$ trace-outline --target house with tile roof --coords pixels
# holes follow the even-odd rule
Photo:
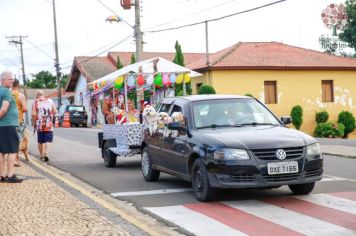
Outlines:
[[[217,52],[209,54],[209,64],[204,53],[184,53],[185,66],[204,75],[191,79],[193,94],[197,94],[197,89],[203,84],[212,85],[218,94],[251,94],[264,103],[278,116],[289,115],[293,106],[300,105],[304,111],[304,121],[301,128],[302,131],[312,134],[315,127],[315,112],[326,110],[330,116],[329,121],[336,122],[338,113],[344,110],[351,111],[356,117],[356,59],[345,58],[275,42],[241,42]],[[77,91],[78,87],[84,87],[86,83],[96,79],[115,70],[117,55],[124,66],[129,65],[132,52],[110,52],[106,57],[89,59],[88,57],[75,58],[69,82],[67,86],[67,91]],[[143,58],[146,59],[159,56],[172,61],[176,53],[145,52]],[[356,131],[351,136],[356,138]],[[81,76],[82,80],[78,80]]]

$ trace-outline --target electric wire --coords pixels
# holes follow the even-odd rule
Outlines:
[[[55,59],[40,48],[27,39],[24,40],[26,41],[30,44],[35,48],[42,52],[42,53],[51,59],[53,60]]]
[[[272,2],[267,4],[252,8],[238,12],[220,17],[208,20],[198,22],[184,25],[180,26],[174,27],[158,30],[145,31],[144,33],[156,33],[166,31],[175,30],[193,26],[201,24],[205,24],[207,22],[218,21],[227,18],[237,15],[253,11],[267,7],[281,3],[286,1],[288,0],[280,0],[278,1]]]
[[[117,16],[120,21],[122,21],[132,28],[133,28],[135,27],[131,25],[126,21],[122,18],[118,16],[118,14],[106,5],[100,0],[97,0],[98,2],[102,4],[105,8]]]

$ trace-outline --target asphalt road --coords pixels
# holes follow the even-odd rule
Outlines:
[[[191,184],[169,175],[162,174],[158,182],[145,182],[142,176],[140,166],[140,157],[138,156],[117,159],[117,164],[115,168],[105,168],[97,143],[97,135],[98,129],[82,128],[60,128],[55,130],[55,139],[50,154],[50,164],[75,176],[108,193],[113,194],[119,198],[133,203],[139,208],[145,207],[162,206],[183,204],[197,201],[191,191]],[[326,156],[324,159],[326,177],[331,176],[338,177],[346,180],[319,182],[316,187],[313,193],[319,193],[341,191],[356,191],[356,160],[337,157]],[[274,196],[281,196],[290,194],[289,190],[286,186],[278,189],[261,191],[253,190],[233,190],[223,191],[220,193],[219,200],[262,198]],[[32,155],[38,156],[35,136],[31,138],[30,151]],[[177,192],[170,193],[166,193],[173,190]],[[157,192],[148,192],[156,189]]]
[[[55,136],[53,145],[49,155],[50,159],[49,164],[67,172],[108,193],[115,197],[132,203],[139,209],[149,214],[153,217],[165,221],[169,224],[173,223],[179,226],[180,228],[198,235],[207,235],[206,230],[210,234],[213,230],[218,231],[224,235],[229,235],[229,229],[219,223],[224,221],[224,216],[216,218],[217,222],[191,211],[187,211],[187,207],[197,207],[201,210],[209,212],[203,214],[215,214],[214,205],[205,205],[197,201],[191,189],[191,184],[169,175],[162,174],[158,182],[146,182],[142,177],[140,165],[140,156],[117,159],[117,164],[115,168],[105,168],[97,142],[97,135],[98,129],[82,128],[60,128],[55,130]],[[328,199],[332,193],[340,193],[353,194],[356,200],[356,160],[338,157],[324,156],[324,180],[317,183],[311,197],[318,199],[326,204],[334,204],[333,202],[325,203],[325,195]],[[228,190],[220,191],[216,201],[223,203],[230,203],[247,204],[250,208],[254,206],[256,199],[260,203],[268,199],[292,199],[290,190],[284,186],[278,189],[266,190]],[[309,235],[319,235],[319,222],[312,223],[309,218],[293,219],[288,211],[287,215],[279,216],[275,220],[290,218],[296,225],[294,230]],[[37,145],[35,136],[31,136],[30,153],[38,157]],[[339,230],[344,230],[344,228],[333,228],[334,224],[324,228],[326,234]],[[348,215],[341,218],[341,224],[351,225],[346,221],[355,219]],[[241,224],[237,223],[239,219],[244,221],[239,214],[233,220],[238,231]],[[257,209],[256,215],[265,214],[262,207]],[[352,202],[351,208],[345,210],[352,211],[356,206],[356,202]],[[322,144],[330,145],[329,140],[320,140]],[[350,235],[354,235],[356,228],[350,227],[355,230]],[[335,202],[337,208],[341,203]],[[225,207],[221,210],[231,211]],[[287,221],[286,228],[291,225]],[[255,229],[255,224],[250,226]],[[236,235],[234,230],[231,235]],[[330,213],[331,219],[334,213]],[[279,235],[285,235],[279,231]],[[270,215],[269,210],[266,214]]]

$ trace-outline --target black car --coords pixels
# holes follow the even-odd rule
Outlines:
[[[142,174],[146,181],[157,181],[161,172],[165,172],[192,182],[193,191],[198,200],[205,201],[211,199],[218,188],[276,188],[287,184],[294,194],[309,194],[313,189],[316,181],[321,180],[323,171],[323,160],[317,140],[302,132],[288,128],[284,125],[291,123],[291,117],[283,117],[279,119],[263,104],[256,99],[250,97],[229,95],[195,95],[197,96],[166,98],[159,106],[158,112],[164,111],[171,115],[175,112],[182,112],[185,118],[184,124],[177,122],[168,123],[168,128],[179,132],[178,137],[164,136],[164,129],[159,129],[151,136],[146,131],[142,148],[141,159]]]
[[[77,127],[81,125],[84,127],[87,127],[87,123],[88,117],[86,110],[85,112],[85,107],[81,105],[63,105],[59,108],[58,117],[60,126],[63,126],[64,116],[65,112],[66,113],[70,116],[69,117],[70,126],[77,126]]]

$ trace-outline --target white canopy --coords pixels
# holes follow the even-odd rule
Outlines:
[[[142,69],[142,73],[154,73],[154,61],[157,60],[157,72],[166,73],[187,73],[189,72],[190,77],[203,76],[200,73],[193,71],[189,69],[176,64],[165,59],[160,57],[156,57],[143,61],[139,62],[129,65],[96,80],[89,83],[90,84],[103,81],[109,82],[113,82],[119,76],[124,75],[130,72],[139,73],[139,68],[141,67]]]

